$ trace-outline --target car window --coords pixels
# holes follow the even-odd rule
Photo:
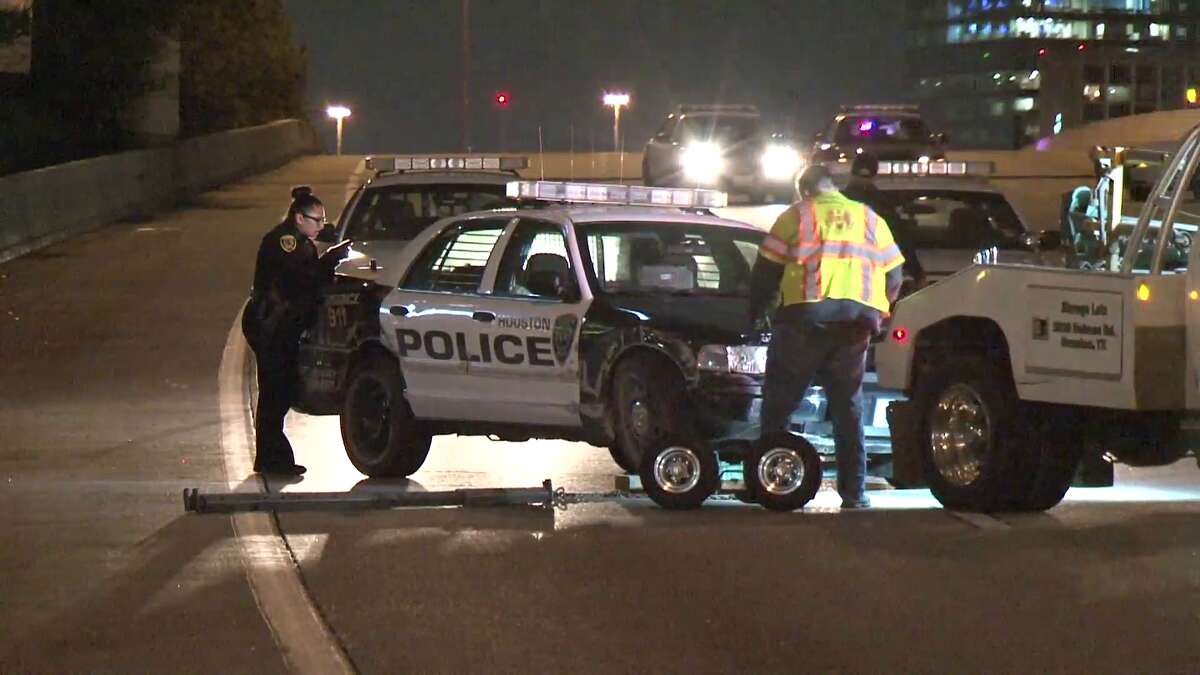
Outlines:
[[[755,117],[742,116],[689,115],[681,119],[676,135],[677,139],[684,141],[703,140],[707,141],[714,140],[729,142],[737,142],[749,139],[756,135],[759,130],[759,119]]]
[[[569,283],[572,277],[565,237],[560,227],[551,223],[525,221],[519,224],[510,239],[499,265],[494,294],[499,296],[534,298],[538,296],[528,290],[526,282],[531,274],[541,271],[557,271],[565,283]]]
[[[508,221],[485,221],[461,226],[451,226],[432,241],[418,258],[402,287],[411,290],[462,293],[473,293],[477,292],[493,250]]]
[[[347,225],[346,237],[361,241],[398,240],[405,241],[413,239],[428,226],[441,219],[475,211],[511,206],[512,202],[505,196],[505,185],[479,184],[437,186],[421,185],[397,185],[368,188],[358,201]]]
[[[578,227],[581,246],[587,250],[589,269],[601,293],[683,293],[701,295],[748,295],[751,269],[763,232],[709,226],[666,223],[596,223]]]
[[[920,118],[901,116],[873,115],[852,115],[844,118],[838,126],[837,137],[838,142],[872,141],[877,142],[927,142],[930,136],[928,128]]]
[[[979,192],[931,192],[886,190],[884,194],[895,204],[899,222],[889,223],[897,240],[919,249],[966,249],[977,250],[993,247],[1003,250],[1021,248],[1025,228],[1005,198],[998,194]]]

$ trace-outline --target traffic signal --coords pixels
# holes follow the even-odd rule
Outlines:
[[[511,99],[508,93],[502,91],[496,93],[494,99],[496,106],[500,108],[506,108],[509,104]]]

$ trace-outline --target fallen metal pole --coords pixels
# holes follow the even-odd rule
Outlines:
[[[183,490],[184,511],[196,513],[220,513],[274,511],[335,511],[456,506],[469,507],[486,507],[524,505],[538,505],[552,509],[561,499],[561,492],[558,498],[550,480],[545,480],[540,488],[509,488],[461,489],[446,491],[381,493],[377,492],[312,493],[201,493],[196,487]]]

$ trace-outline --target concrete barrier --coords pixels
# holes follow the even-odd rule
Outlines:
[[[275,168],[297,156],[317,151],[317,141],[305,124],[297,120],[285,120],[261,126],[188,139],[172,147],[130,152],[78,161],[52,167],[0,177],[0,263],[69,237],[124,219],[144,215],[177,203],[180,199],[232,180]]]

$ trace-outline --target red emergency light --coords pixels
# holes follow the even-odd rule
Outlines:
[[[510,95],[506,92],[498,92],[495,96],[495,102],[498,107],[505,107],[509,104],[510,100]]]

